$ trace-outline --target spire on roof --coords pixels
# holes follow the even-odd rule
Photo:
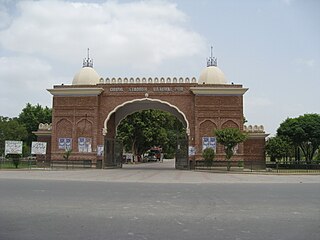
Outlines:
[[[215,57],[213,57],[213,46],[211,46],[211,54],[209,58],[207,60],[207,67],[212,66],[217,66],[217,58]]]
[[[86,57],[83,61],[83,67],[89,67],[93,68],[93,60],[90,58],[89,53],[89,47],[87,50],[87,59]]]

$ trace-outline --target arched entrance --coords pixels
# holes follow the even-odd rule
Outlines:
[[[118,123],[129,114],[145,109],[157,109],[171,113],[181,121],[186,128],[186,138],[181,143],[177,142],[177,157],[181,152],[181,163],[176,164],[176,168],[186,168],[202,161],[202,153],[207,139],[215,140],[213,130],[228,127],[235,127],[241,130],[245,130],[243,126],[243,95],[248,89],[239,84],[228,84],[223,77],[221,71],[217,68],[216,63],[211,61],[198,80],[194,78],[163,78],[102,78],[98,79],[86,65],[75,78],[72,85],[57,85],[48,90],[53,96],[53,108],[51,146],[51,160],[63,160],[63,156],[67,147],[73,150],[71,160],[91,161],[94,166],[103,167],[110,157],[103,156],[102,152],[108,149],[113,149],[113,155],[120,152],[121,147],[116,142],[116,132]],[[255,163],[263,166],[265,159],[264,152],[265,132],[259,130],[251,133],[248,139],[239,149],[233,159],[236,161],[245,160],[255,161]],[[216,160],[225,160],[224,148],[218,144],[216,148]],[[89,74],[90,78],[83,83],[79,77],[83,73],[84,78]],[[191,151],[188,157],[188,146]],[[106,146],[106,139],[110,140]]]
[[[146,97],[145,98],[135,99],[125,102],[115,107],[107,116],[104,122],[104,127],[103,132],[105,137],[104,140],[104,145],[105,153],[103,157],[103,167],[122,167],[122,145],[120,141],[115,138],[117,129],[117,127],[121,121],[129,115],[135,112],[139,111],[152,109],[155,110],[161,110],[170,113],[178,119],[183,125],[186,130],[185,137],[177,139],[176,140],[175,169],[188,169],[189,165],[188,152],[188,136],[190,133],[190,125],[188,120],[185,114],[175,105],[159,99],[153,99]]]

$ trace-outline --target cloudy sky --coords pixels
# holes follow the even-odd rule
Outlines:
[[[210,46],[214,45],[214,54],[218,59],[218,66],[225,74],[229,82],[240,83],[250,90],[244,95],[245,115],[249,124],[263,124],[267,132],[274,134],[280,123],[288,117],[294,117],[307,113],[320,113],[320,0],[228,0],[224,1],[206,0],[168,0],[146,1],[121,0],[115,1],[45,0],[41,1],[17,0],[0,0],[0,116],[14,117],[18,115],[27,102],[51,107],[51,95],[45,90],[56,84],[71,84],[74,74],[80,69],[88,47],[96,70],[102,77],[153,77],[157,76],[198,77],[201,71],[206,65],[206,58],[210,53]]]

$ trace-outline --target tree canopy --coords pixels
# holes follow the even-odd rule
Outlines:
[[[147,150],[154,146],[158,146],[162,147],[163,151],[169,154],[173,154],[175,150],[176,140],[185,134],[185,129],[180,121],[176,117],[169,113],[158,110],[143,110],[145,111],[136,112],[128,116],[118,125],[117,132],[117,138],[122,139],[126,151],[130,151],[137,155],[141,155]]]
[[[275,137],[269,138],[266,143],[266,152],[270,157],[272,161],[279,159],[278,160],[288,156],[290,154],[291,148],[290,141],[287,139],[282,137],[276,136]]]
[[[28,135],[26,139],[26,143],[29,147],[31,144],[31,142],[36,140],[36,136],[31,132],[37,130],[40,123],[51,123],[52,119],[52,111],[51,109],[47,107],[43,107],[39,104],[35,105],[31,105],[30,103],[27,103],[25,108],[23,108],[18,118],[19,123],[23,125],[26,129],[28,133]]]
[[[5,142],[7,140],[19,140],[24,142],[24,147],[23,149],[24,155],[30,155],[30,150],[31,142],[36,140],[36,136],[31,132],[37,130],[39,123],[51,123],[52,113],[51,109],[47,107],[43,107],[38,104],[33,106],[29,103],[24,107],[19,115],[19,117],[11,118],[0,116],[0,154],[4,152]]]
[[[304,155],[307,162],[310,163],[315,153],[319,149],[320,143],[320,114],[305,114],[296,118],[287,118],[284,122],[280,124],[280,126],[277,130],[277,135],[280,136],[289,138],[295,147],[297,147],[301,149]]]
[[[3,154],[5,149],[5,141],[7,140],[11,140],[22,141],[26,139],[28,134],[26,128],[18,122],[17,118],[12,118],[4,117],[0,116],[0,154]]]

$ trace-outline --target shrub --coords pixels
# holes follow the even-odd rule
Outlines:
[[[240,168],[244,167],[244,162],[242,161],[238,161],[238,167]]]
[[[202,155],[203,158],[206,166],[211,166],[213,165],[213,161],[215,156],[215,152],[213,148],[205,148],[207,149],[203,150]]]
[[[20,161],[21,155],[19,154],[8,154],[7,157],[12,160],[13,164],[14,164],[15,168],[19,168],[18,167],[20,163]]]
[[[68,149],[67,151],[66,149],[65,155],[64,153],[63,157],[67,162],[69,160],[69,156],[70,157],[72,153],[72,149]]]

